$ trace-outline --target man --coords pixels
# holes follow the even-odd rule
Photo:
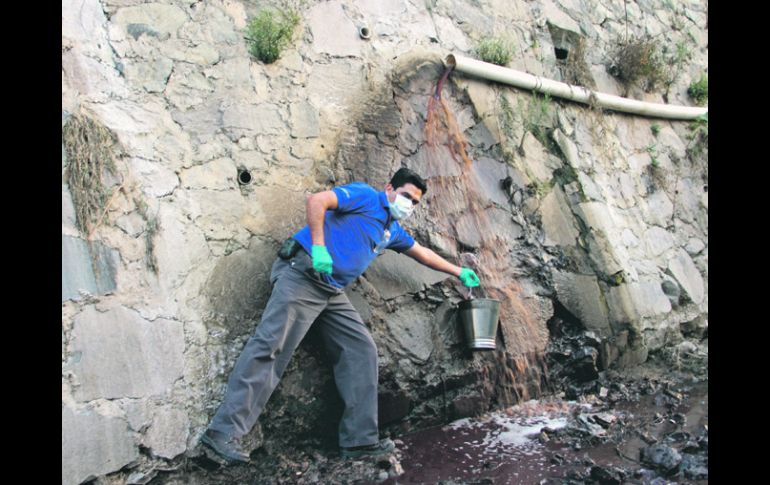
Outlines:
[[[273,265],[270,278],[273,289],[259,325],[242,352],[230,376],[225,397],[201,441],[230,462],[248,462],[249,457],[240,444],[240,438],[251,430],[280,379],[293,353],[312,324],[317,321],[325,345],[332,359],[335,382],[345,406],[339,429],[339,441],[341,457],[350,458],[388,453],[396,447],[390,439],[379,440],[377,404],[378,370],[376,346],[365,325],[342,289],[361,275],[372,261],[387,248],[404,253],[426,266],[458,277],[468,287],[478,286],[480,280],[471,269],[458,267],[417,242],[397,223],[410,215],[427,191],[426,181],[408,168],[399,169],[382,193],[363,183],[353,183],[308,196],[306,207],[308,224],[285,243]]]

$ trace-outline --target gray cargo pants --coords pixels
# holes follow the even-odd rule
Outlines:
[[[377,350],[369,331],[343,291],[325,283],[313,269],[311,258],[301,249],[294,257],[286,261],[278,258],[273,265],[270,278],[273,289],[259,325],[240,355],[230,376],[225,397],[208,428],[235,437],[241,437],[251,430],[280,379],[293,353],[313,323],[320,325],[321,335],[332,360],[335,381],[345,407],[339,427],[339,446],[350,447],[377,443],[379,438],[377,406],[378,373]]]

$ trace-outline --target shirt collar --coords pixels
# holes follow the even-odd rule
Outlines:
[[[391,215],[389,207],[389,203],[386,192],[383,191],[379,193],[380,198],[380,202],[382,206],[386,213],[386,223],[384,227],[389,228],[391,224],[394,220]]]
[[[383,192],[379,192],[380,200],[381,204],[383,208],[388,209],[389,207],[389,201],[388,201],[386,192],[382,191]]]

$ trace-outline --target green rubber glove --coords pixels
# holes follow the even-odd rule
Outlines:
[[[475,287],[479,286],[480,282],[479,278],[473,270],[469,268],[462,268],[459,278],[466,287]]]
[[[326,247],[322,245],[312,245],[311,252],[313,267],[317,272],[331,275],[333,261]]]

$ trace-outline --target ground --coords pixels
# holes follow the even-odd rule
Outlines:
[[[199,447],[187,456],[179,458],[175,470],[155,472],[147,483],[168,485],[217,484],[405,484],[432,483],[448,485],[472,484],[605,485],[637,484],[641,485],[708,484],[708,390],[707,359],[684,360],[664,351],[651,355],[646,364],[621,372],[610,370],[600,372],[597,378],[579,385],[567,385],[567,390],[485,415],[395,438],[398,448],[393,455],[348,462],[339,458],[337,451],[312,442],[261,448],[252,453],[252,464],[224,466]]]

